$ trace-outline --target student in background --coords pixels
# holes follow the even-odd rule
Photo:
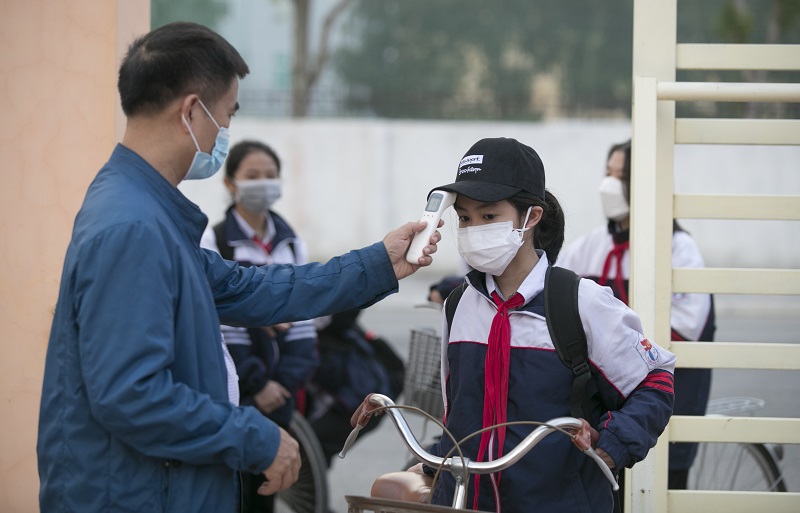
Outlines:
[[[429,288],[429,293],[427,299],[429,302],[434,303],[443,304],[445,300],[454,289],[464,283],[464,276],[446,276],[439,281],[433,284]]]
[[[629,141],[611,146],[606,165],[606,175],[601,181],[599,189],[606,223],[579,237],[562,251],[556,264],[610,288],[616,297],[627,304],[630,269],[630,211],[631,145]],[[712,341],[715,329],[715,318],[712,297],[708,294],[673,294],[671,304],[671,342],[700,341]],[[711,369],[679,368],[675,370],[675,396],[674,415],[704,415],[708,400],[711,380]],[[673,220],[672,268],[704,268],[704,261],[694,238]],[[697,443],[671,443],[669,453],[669,489],[686,489],[688,473],[697,452]]]
[[[249,140],[240,142],[232,147],[225,162],[225,184],[234,202],[227,210],[224,220],[204,232],[200,246],[220,253],[227,260],[233,260],[244,266],[272,264],[304,264],[308,262],[305,244],[286,220],[272,209],[282,192],[281,161],[274,150],[263,142]],[[255,407],[281,427],[287,430],[296,406],[296,397],[319,364],[316,329],[312,320],[302,320],[291,323],[248,328],[221,325],[225,342],[236,368],[241,404]],[[264,481],[264,475],[242,473],[242,513],[272,511],[274,496],[263,496],[256,492]]]

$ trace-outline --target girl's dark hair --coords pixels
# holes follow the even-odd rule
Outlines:
[[[274,160],[277,166],[279,176],[281,169],[281,162],[275,151],[270,146],[258,141],[246,140],[238,143],[230,149],[225,164],[225,174],[229,179],[233,179],[235,173],[244,158],[251,153],[258,151],[264,152]]]
[[[630,140],[612,146],[608,152],[607,161],[610,160],[612,154],[618,151],[623,151],[625,158],[622,173],[623,190],[629,206],[631,203],[630,199],[631,179],[631,140]],[[676,220],[673,220],[673,232],[681,231],[685,231]]]
[[[608,152],[607,161],[608,162],[613,154],[618,151],[623,151],[625,158],[622,173],[623,190],[625,195],[626,200],[630,206],[631,167],[631,139],[625,142],[613,145]]]
[[[521,215],[524,215],[530,206],[540,206],[543,210],[542,218],[534,229],[533,248],[544,250],[551,265],[555,263],[564,243],[565,221],[565,216],[560,204],[554,195],[545,189],[545,200],[541,199],[528,192],[520,192],[508,199]]]
[[[221,36],[210,29],[199,24],[186,22],[176,22],[162,26],[135,40],[130,46],[119,70],[118,83],[122,109],[126,116],[159,112],[169,103],[183,95],[195,92],[209,109],[230,89],[233,80],[237,77],[241,79],[249,73],[249,68],[235,48]]]

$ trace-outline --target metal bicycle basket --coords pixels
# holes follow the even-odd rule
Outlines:
[[[408,405],[420,408],[437,419],[441,419],[444,412],[443,407],[440,376],[440,361],[441,355],[440,336],[435,330],[423,328],[412,328],[409,349],[409,357],[406,371],[404,389],[404,402]]]

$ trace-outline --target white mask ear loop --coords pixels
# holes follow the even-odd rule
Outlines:
[[[182,113],[182,120],[185,125],[189,131],[192,139],[196,147],[198,152],[202,151],[199,146],[199,145],[187,120]],[[212,121],[212,122],[219,131],[222,127],[218,124],[214,118],[208,110],[202,101],[198,99],[198,101],[201,107]]]
[[[526,227],[527,223],[528,219],[529,221],[529,216],[532,209],[532,205],[531,207],[530,205],[527,211],[525,220],[522,225],[521,229],[523,232],[528,230],[529,228]]]
[[[216,121],[214,117],[211,114],[202,101],[198,99],[198,101],[202,108],[212,121],[217,129],[220,129],[221,127]]]
[[[518,244],[521,245],[524,237],[524,232],[530,230],[526,226],[532,207],[532,206],[527,209],[526,217],[523,223],[521,228],[515,228],[511,231],[518,234],[519,238],[518,240]]]
[[[202,151],[201,150],[198,143],[188,122],[183,114],[182,115],[182,121],[189,131],[191,137],[195,145],[198,152]]]

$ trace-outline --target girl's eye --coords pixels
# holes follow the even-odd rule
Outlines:
[[[469,217],[467,216],[459,216],[458,219],[458,221],[464,223],[469,221]]]
[[[484,214],[483,218],[488,221],[492,220],[495,217],[497,217],[493,214]]]

